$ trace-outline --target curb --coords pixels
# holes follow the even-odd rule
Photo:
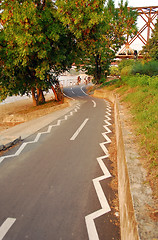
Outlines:
[[[119,202],[120,218],[121,240],[158,240],[158,224],[156,221],[152,220],[146,207],[147,205],[154,206],[154,202],[152,198],[152,191],[149,186],[144,184],[145,180],[145,171],[142,167],[139,160],[139,156],[135,153],[134,149],[131,149],[129,132],[125,129],[124,124],[125,117],[121,110],[121,105],[120,105],[116,95],[109,91],[101,90],[95,90],[93,96],[95,97],[108,99],[110,101],[114,104],[115,130],[116,134],[117,156],[118,180],[118,190]],[[130,146],[130,151],[128,150]]]
[[[93,97],[105,98],[109,100],[114,104],[115,125],[116,137],[117,153],[117,157],[118,179],[118,194],[119,200],[120,220],[121,240],[139,240],[139,238],[136,219],[135,220],[135,215],[133,207],[132,196],[131,198],[129,179],[126,161],[125,155],[125,151],[122,132],[120,119],[118,101],[116,96],[110,92],[106,92],[102,90],[95,90],[94,93]]]
[[[0,151],[3,151],[7,149],[20,142],[21,140],[21,136],[17,137],[9,137],[1,140],[6,141],[6,143],[5,144],[1,144],[0,147]]]
[[[18,143],[22,140],[28,137],[38,131],[42,128],[48,125],[53,121],[65,114],[75,106],[78,102],[78,101],[74,100],[76,101],[69,101],[69,106],[56,110],[55,112],[44,115],[38,118],[38,125],[37,123],[37,119],[34,119],[20,124],[8,129],[1,132],[0,135],[0,152],[4,151],[9,148]]]

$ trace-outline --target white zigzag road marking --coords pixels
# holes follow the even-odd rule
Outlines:
[[[4,159],[8,158],[18,156],[24,149],[28,144],[32,144],[38,142],[42,134],[46,134],[50,133],[52,128],[58,126],[60,126],[61,122],[67,120],[68,118],[69,117],[73,115],[73,113],[77,112],[78,110],[79,108],[80,110],[80,104],[77,104],[74,110],[70,112],[70,114],[64,116],[64,118],[62,119],[57,120],[57,123],[53,125],[49,125],[48,128],[48,130],[44,132],[38,133],[33,141],[26,142],[22,144],[16,152],[15,154],[8,155],[1,157],[0,158],[0,164]]]
[[[100,146],[105,154],[105,155],[102,156],[97,158],[98,163],[104,174],[104,175],[97,178],[93,179],[93,183],[99,200],[101,205],[101,209],[86,216],[85,219],[88,233],[89,239],[90,240],[99,240],[99,238],[96,227],[94,222],[94,218],[95,219],[105,214],[106,213],[111,211],[111,209],[109,205],[103,190],[101,186],[100,181],[104,180],[110,177],[111,177],[111,175],[104,163],[103,160],[109,157],[109,153],[108,150],[105,145],[109,143],[111,143],[111,142],[110,138],[105,134],[112,132],[111,131],[108,127],[108,126],[112,125],[106,120],[103,121],[107,124],[102,126],[106,129],[106,132],[102,133],[102,134],[106,141],[101,143],[100,142]],[[110,110],[109,111],[107,107],[107,111],[105,116],[110,122],[111,118],[106,115],[109,115],[110,117],[111,113],[107,113],[112,110]],[[111,108],[110,105],[109,108]]]
[[[110,116],[111,115],[110,111],[111,113],[111,110],[109,110],[105,113],[108,113],[106,114]]]
[[[106,133],[111,133],[112,132],[106,125],[103,126],[106,130],[105,134]]]
[[[111,143],[111,142],[110,138],[106,135],[106,132],[102,133],[102,134],[107,141],[108,142],[106,142],[103,144]]]
[[[113,125],[106,120],[103,121],[106,123],[106,126],[110,126]]]

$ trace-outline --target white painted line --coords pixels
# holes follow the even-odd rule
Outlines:
[[[105,134],[106,133],[111,133],[112,132],[106,125],[103,126],[106,130]]]
[[[104,159],[109,157],[107,156],[104,156],[97,158],[97,160],[106,178],[112,177],[111,176],[111,175],[104,163],[103,160]]]
[[[75,95],[74,91],[72,89],[72,93]]]
[[[89,238],[89,240],[99,240],[99,238],[98,234],[94,220],[99,217],[108,212],[112,210],[111,209],[105,195],[101,185],[100,182],[101,181],[110,177],[112,177],[103,160],[109,157],[109,153],[108,150],[105,145],[109,143],[111,143],[111,139],[106,135],[106,133],[110,133],[112,131],[107,127],[111,125],[107,120],[105,120],[103,121],[107,124],[102,126],[106,129],[106,132],[102,133],[102,134],[106,141],[101,143],[100,142],[100,147],[101,147],[105,155],[102,156],[97,158],[97,160],[104,174],[104,175],[97,178],[93,179],[93,182],[98,198],[101,205],[101,209],[90,214],[85,217],[86,225]],[[110,115],[107,110],[105,117],[109,120],[112,120],[106,115]]]
[[[7,218],[3,224],[1,225],[0,230],[0,240],[2,240],[9,230],[16,220],[15,218]]]
[[[93,99],[92,101],[94,105],[93,104],[94,109],[96,107],[96,103]]]
[[[106,132],[102,133],[102,134],[107,141],[107,142],[104,143],[108,144],[106,143],[111,143],[111,139],[106,135]]]
[[[78,135],[83,128],[85,126],[89,119],[88,118],[84,120],[84,121],[81,125],[76,131],[72,137],[71,136],[70,140],[75,140]]]
[[[80,104],[77,104],[74,110],[70,112],[70,114],[69,115],[65,115],[64,118],[65,119],[61,119],[57,120],[57,123],[53,125],[49,125],[48,128],[48,130],[47,131],[38,133],[33,141],[26,142],[21,145],[18,149],[15,154],[8,155],[0,157],[0,163],[2,163],[4,159],[19,156],[17,155],[21,155],[20,154],[28,144],[32,144],[38,142],[42,134],[47,134],[51,132],[52,127],[60,126],[61,122],[67,120],[69,116],[72,116],[73,114],[73,112],[77,112],[78,110],[79,108],[80,110]]]
[[[105,125],[108,126],[113,125],[106,120],[103,121],[107,124]]]
[[[100,145],[102,149],[106,155],[106,156],[110,156],[109,155],[107,148],[105,146],[106,142],[102,142],[104,143],[100,143]]]
[[[93,183],[95,187],[96,193],[97,191],[98,198],[100,202],[102,209],[104,209],[104,213],[106,213],[110,211],[111,210],[105,195],[100,183],[100,181],[101,181],[107,178],[107,177],[103,175],[104,176],[99,177],[95,179],[93,179]]]
[[[83,90],[83,86],[82,85],[81,90],[84,94],[88,96],[88,94],[84,92],[86,91]]]
[[[64,93],[63,94],[64,96],[73,100],[75,100],[75,99],[69,96]]]

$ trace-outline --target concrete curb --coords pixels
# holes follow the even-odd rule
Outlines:
[[[110,92],[106,92],[102,90],[96,90],[95,89],[93,97],[105,98],[109,100],[114,104],[115,126],[116,135],[117,151],[117,155],[118,177],[118,190],[119,200],[120,218],[121,240],[138,240],[139,238],[137,224],[134,211],[132,199],[130,190],[130,186],[128,173],[126,161],[124,143],[122,133],[121,123],[119,113],[119,106],[118,101],[115,95]]]
[[[151,213],[149,210],[150,208],[154,209],[156,208],[155,203],[152,196],[152,191],[146,179],[146,173],[145,169],[141,165],[138,152],[134,148],[134,143],[131,137],[132,133],[125,127],[126,117],[123,112],[122,107],[118,100],[116,95],[109,91],[107,91],[100,89],[102,90],[95,90],[94,97],[104,98],[110,100],[114,105],[115,125],[117,148],[117,156],[118,178],[118,191],[119,199],[120,217],[121,239],[124,240],[139,240],[137,239],[146,240],[158,240],[158,222],[151,218]]]
[[[9,137],[5,137],[3,140],[3,144],[0,144],[0,151],[3,151],[7,149],[20,142],[21,140],[21,136],[18,137],[14,136],[7,136]]]

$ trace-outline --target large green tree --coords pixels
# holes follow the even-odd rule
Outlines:
[[[56,2],[58,9],[58,13],[62,22],[69,27],[69,28],[74,34],[79,47],[81,51],[80,56],[76,60],[76,64],[80,59],[80,63],[84,63],[84,66],[88,74],[92,74],[97,82],[101,81],[102,76],[106,75],[109,68],[110,63],[115,58],[115,54],[124,42],[127,36],[132,35],[136,30],[136,24],[137,14],[131,9],[127,7],[127,1],[124,5],[122,0],[119,7],[116,10],[113,0],[109,0],[108,2],[100,0],[89,0],[91,1],[83,0],[57,0]]]
[[[1,20],[2,27],[0,31],[0,56],[1,60],[0,73],[0,90],[1,98],[5,98],[7,95],[32,93],[33,101],[34,105],[38,105],[40,101],[44,102],[43,90],[50,88],[51,80],[52,75],[53,79],[60,73],[71,67],[73,60],[75,46],[75,42],[72,34],[66,26],[65,28],[57,17],[56,12],[56,8],[51,0],[40,1],[40,0],[31,1],[31,0],[24,1],[11,0],[13,1],[3,0],[1,6],[2,9]],[[53,81],[53,83],[57,83],[57,81]]]

